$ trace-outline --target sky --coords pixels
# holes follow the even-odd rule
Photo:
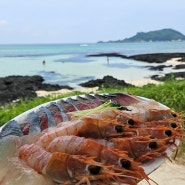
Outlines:
[[[19,44],[64,43],[92,43],[102,41],[117,40],[132,37],[138,32],[145,32],[163,29],[166,28],[171,28],[185,34],[185,26],[184,22],[185,14],[185,0],[90,0],[92,1],[84,0],[0,0],[0,44]]]

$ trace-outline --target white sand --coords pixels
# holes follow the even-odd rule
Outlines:
[[[149,84],[159,84],[163,82],[156,81],[151,79],[144,79],[140,80],[128,81],[126,82],[136,86],[141,86]]]
[[[49,96],[49,95],[53,96],[57,96],[63,94],[69,93],[74,91],[78,91],[86,93],[97,93],[99,88],[98,87],[94,87],[92,88],[82,88],[71,90],[67,89],[63,89],[55,91],[48,91],[42,90],[36,91],[37,96],[40,97]],[[136,86],[141,86],[146,85],[150,83],[151,84],[159,84],[163,82],[154,81],[156,80],[146,79],[141,79],[143,80],[128,81],[125,83],[129,83]]]
[[[159,84],[163,82],[156,81],[151,79],[141,79],[143,80],[128,81],[126,82],[136,86],[141,86],[149,84],[149,83],[154,84]],[[168,65],[172,65],[172,67],[176,67],[174,66],[181,64],[185,64],[185,62],[177,61],[183,58],[179,57],[175,57],[177,58],[173,58],[171,59],[166,61],[165,64]],[[180,81],[182,78],[179,78]]]
[[[97,93],[98,91],[98,87],[93,87],[95,88],[83,88],[71,90],[67,89],[63,89],[55,91],[48,91],[42,90],[36,91],[37,96],[40,97],[49,96],[49,95],[53,96],[57,96],[63,94],[69,93],[74,91],[78,91],[86,93]],[[154,81],[156,80],[146,79],[144,79],[142,80],[128,81],[126,82],[136,86],[141,86],[146,85],[150,83],[151,84],[159,84],[163,82]]]
[[[36,91],[37,96],[40,97],[49,96],[49,95],[53,96],[57,96],[63,94],[69,93],[74,91],[78,91],[86,93],[97,93],[98,91],[98,87],[93,87],[95,88],[83,88],[71,90],[67,89],[63,89],[55,91],[50,91],[40,90]],[[128,81],[126,82],[136,86],[141,86],[146,85],[150,83],[153,84],[157,84],[162,83],[154,80],[147,79],[143,79],[143,80],[132,81]]]
[[[178,164],[174,161],[171,163],[168,159],[166,162],[162,164],[159,168],[149,175],[149,177],[153,180],[158,183],[158,185],[185,185],[185,166],[183,165]],[[137,184],[140,185],[148,185],[148,183],[144,180]],[[156,185],[156,184],[151,181],[150,180],[151,185]]]
[[[185,62],[177,61],[181,59],[181,57],[176,57],[178,58],[173,58],[169,60],[166,61],[165,64],[174,66],[180,64],[185,64]]]
[[[78,91],[78,89],[73,90],[65,89],[60,89],[62,90],[52,91],[48,91],[42,90],[36,91],[37,96],[39,97],[50,96],[48,95],[54,96],[58,96],[58,95],[70,93],[74,91]],[[98,91],[98,87],[93,87],[95,88],[83,88],[79,89],[80,92],[89,93],[96,93]]]

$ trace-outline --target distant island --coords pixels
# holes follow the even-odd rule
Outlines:
[[[145,32],[138,32],[135,36],[128,38],[126,38],[122,40],[111,41],[105,42],[101,41],[97,43],[107,43],[111,42],[115,43],[132,42],[147,42],[164,41],[185,41],[185,35],[175,30],[171,29],[161,29],[161,30]]]

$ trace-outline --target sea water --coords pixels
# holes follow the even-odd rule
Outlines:
[[[185,52],[185,42],[141,42],[139,43],[107,43],[61,44],[45,44],[9,45],[0,45],[0,77],[3,77],[13,75],[41,75],[44,79],[45,84],[46,83],[64,85],[68,85],[75,88],[81,83],[94,79],[102,78],[107,75],[110,75],[118,79],[128,82],[150,78],[150,76],[161,72],[149,70],[148,66],[154,66],[160,64],[150,64],[145,62],[125,59],[117,57],[88,57],[86,55],[102,53],[111,53],[116,52],[128,56],[139,54],[154,53],[162,53]],[[46,64],[42,64],[44,60]]]

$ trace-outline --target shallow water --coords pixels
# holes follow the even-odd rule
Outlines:
[[[129,56],[131,55],[148,53],[167,52],[185,52],[185,42],[151,42],[147,43],[115,43],[93,44],[59,44],[37,45],[0,45],[0,77],[3,77],[13,75],[42,75],[46,83],[64,85],[68,85],[72,87],[78,87],[78,84],[93,79],[102,78],[103,76],[110,75],[116,78],[130,82],[138,80],[147,79],[152,75],[161,73],[162,72],[148,70],[145,66],[152,65],[159,65],[157,64],[149,64],[145,62],[131,60],[114,57],[97,57],[86,57],[86,55],[91,54],[114,52]],[[164,72],[170,72],[170,69],[166,68]],[[45,59],[46,64],[41,63]]]

